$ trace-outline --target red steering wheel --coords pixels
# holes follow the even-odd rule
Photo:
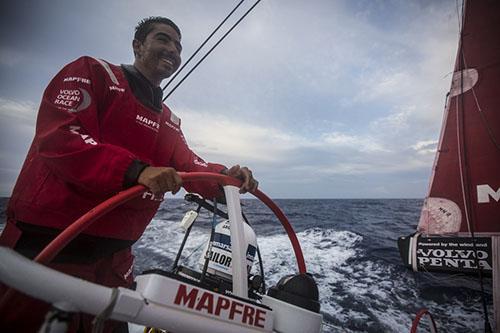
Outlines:
[[[43,249],[34,261],[45,264],[50,262],[67,244],[99,218],[116,207],[138,196],[147,190],[143,185],[137,185],[115,195],[97,206],[82,216],[68,227]],[[262,201],[266,206],[270,208],[282,224],[287,233],[292,245],[296,258],[299,271],[302,275],[306,273],[306,267],[302,251],[299,242],[293,229],[285,215],[277,205],[265,194],[259,190],[251,192],[254,196]],[[240,187],[242,182],[235,178],[220,174],[205,172],[194,172],[190,173],[182,172],[178,172],[184,182],[203,181],[215,181],[221,185],[231,185]]]

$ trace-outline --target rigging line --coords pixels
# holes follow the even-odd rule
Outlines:
[[[458,160],[460,177],[460,181],[462,192],[462,197],[464,208],[465,217],[469,231],[473,230],[471,224],[469,213],[468,194],[466,181],[467,181],[465,173],[466,166],[465,156],[464,124],[463,119],[465,117],[464,110],[464,93],[463,80],[464,72],[463,53],[464,55],[463,46],[463,36],[464,32],[463,30],[464,26],[462,23],[462,28],[460,32],[460,39],[458,55],[458,69],[460,72],[460,93],[457,97],[455,105],[456,127]],[[464,2],[462,2],[462,18],[464,15]]]
[[[466,151],[465,146],[465,129],[464,120],[465,116],[464,103],[464,89],[463,85],[464,67],[464,59],[463,40],[464,30],[463,32],[464,25],[462,25],[462,29],[460,35],[459,58],[460,82],[460,94],[457,98],[455,106],[456,111],[457,141],[457,148],[459,164],[459,168],[463,202],[465,216],[469,231],[474,240],[474,229],[470,220],[469,211],[468,199],[470,199],[467,181],[465,171],[466,173],[466,160],[464,160]],[[464,2],[462,2],[462,18],[464,13]]]
[[[479,102],[474,88],[472,86],[472,91],[475,102],[476,105],[484,125],[486,127],[488,134],[489,137],[494,146],[500,151],[500,145],[496,139],[489,124],[483,111],[479,104]],[[464,57],[464,61],[465,63],[465,59]]]
[[[189,58],[174,75],[166,84],[162,89],[163,92],[183,70],[198,53],[206,44],[221,27],[226,22],[245,0],[241,0],[232,10],[221,22],[212,32],[205,40]]]
[[[264,293],[266,292],[265,277],[264,272],[263,263],[259,246],[256,243],[256,250],[259,262],[259,269],[261,274],[262,280],[261,286]],[[249,221],[243,212],[242,211],[242,216],[245,222],[251,227],[251,225]]]
[[[217,222],[216,223],[217,215],[217,201],[215,197],[213,200],[213,213],[211,227],[211,231],[210,238],[205,255],[205,259],[201,275],[200,282],[201,283],[203,283],[206,277],[208,267],[210,259],[210,257],[212,253],[212,248],[214,240],[215,234],[215,230]]]
[[[193,250],[192,251],[188,256],[183,259],[186,260],[187,260],[197,251],[204,245],[206,244],[203,241]]]
[[[195,218],[191,224],[187,229],[185,232],[183,239],[177,254],[173,264],[172,267],[171,271],[174,272],[177,270],[179,261],[184,248],[187,240],[189,236],[194,223],[199,215],[199,213],[202,207],[203,206],[199,204],[196,210],[196,214],[197,214]]]
[[[481,107],[478,100],[474,87],[471,87],[472,92],[476,106],[478,110],[482,121],[488,133],[489,138],[495,147],[500,151],[500,144],[496,139],[491,128]],[[459,31],[462,31],[463,22],[464,18],[464,13],[462,13],[462,18],[460,18],[458,0],[456,0],[457,17],[458,21]],[[462,53],[464,70],[469,68],[466,59],[465,54]],[[462,7],[464,6],[464,0],[462,2]]]
[[[482,267],[479,265],[479,261],[475,235],[473,221],[470,221],[473,215],[473,206],[469,205],[468,204],[471,198],[469,188],[469,184],[465,184],[469,178],[467,175],[467,161],[463,159],[466,153],[465,138],[465,122],[464,89],[463,82],[465,66],[465,55],[463,42],[465,22],[465,0],[462,3],[462,27],[460,35],[459,58],[459,69],[461,69],[461,87],[460,94],[457,98],[456,111],[458,148],[459,168],[461,179],[462,192],[464,203],[464,210],[466,215],[466,219],[469,229],[471,235],[473,248],[475,255],[475,262],[477,269],[480,285],[482,305],[484,314],[485,326],[485,332],[492,332],[489,320],[488,311],[485,296],[483,281]],[[460,116],[458,112],[458,101],[460,101]],[[462,136],[460,136],[460,130],[462,130]]]
[[[500,150],[500,145],[496,139],[490,126],[487,120],[483,110],[480,105],[476,93],[474,86],[471,88],[475,103],[481,119],[487,131],[489,139],[498,150]],[[465,54],[463,54],[462,53],[464,70],[469,68],[466,59]]]
[[[463,7],[463,5],[465,0],[462,0],[462,4],[460,7],[458,3],[459,0],[456,0],[456,4],[457,18],[458,28],[459,33],[461,33],[463,24],[463,10],[462,13],[462,17],[460,14],[460,9],[458,8]]]
[[[193,67],[172,89],[163,99],[164,102],[183,82],[199,65],[227,36],[255,7],[261,0],[257,0],[238,20],[217,42],[216,44],[211,47],[210,49]]]

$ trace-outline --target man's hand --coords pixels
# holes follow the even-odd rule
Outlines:
[[[240,167],[239,165],[235,165],[223,173],[227,175],[244,181],[243,182],[239,192],[242,193],[250,192],[256,190],[258,187],[258,181],[253,178],[252,171],[246,167]]]
[[[138,178],[137,183],[145,186],[152,192],[156,195],[162,196],[165,192],[171,191],[174,195],[180,190],[182,183],[182,179],[174,168],[166,167],[154,167],[148,166],[141,172]]]

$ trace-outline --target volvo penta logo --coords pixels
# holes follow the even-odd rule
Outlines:
[[[474,239],[466,237],[418,237],[416,252],[417,264],[420,270],[445,271],[470,272],[475,272],[479,265],[484,271],[492,271],[492,256],[491,239],[487,237],[477,237]]]

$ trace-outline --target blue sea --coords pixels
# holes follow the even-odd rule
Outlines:
[[[484,323],[478,281],[476,277],[412,272],[402,265],[396,242],[398,237],[414,232],[419,217],[422,200],[414,199],[307,199],[285,199],[276,201],[287,216],[296,232],[304,253],[308,271],[312,273],[319,287],[321,308],[324,318],[323,332],[346,332],[395,333],[408,332],[417,311],[422,308],[428,308],[436,320],[439,332],[465,333],[484,332]],[[183,237],[183,231],[178,225],[187,210],[195,209],[197,205],[180,199],[166,199],[142,238],[135,245],[135,275],[149,268],[168,269],[172,264]],[[269,209],[257,200],[243,199],[243,209],[257,235],[258,244],[262,254],[267,287],[273,285],[282,277],[296,272],[297,266],[290,243],[280,223]],[[185,248],[181,264],[197,268],[203,245],[209,238],[212,215],[203,209],[194,226]],[[491,279],[486,279],[485,284],[491,323],[492,319],[492,298]],[[7,199],[0,199],[3,212]],[[429,332],[428,326],[424,325],[420,332]],[[2,229],[5,219],[2,215]]]

